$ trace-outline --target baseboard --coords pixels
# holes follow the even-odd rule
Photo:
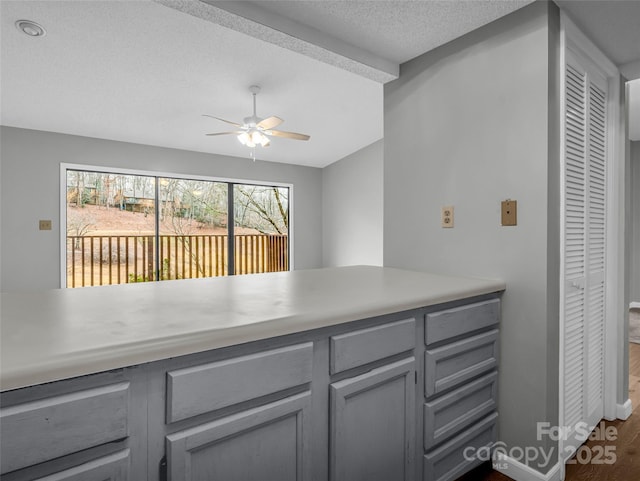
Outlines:
[[[623,404],[617,404],[616,407],[616,417],[621,420],[626,420],[631,414],[633,409],[632,404],[630,399],[626,399],[628,400]]]
[[[640,302],[630,302],[629,307],[631,309],[635,309],[633,308],[640,309]]]
[[[496,461],[495,460],[493,466],[495,470],[516,481],[561,481],[561,467],[560,463],[556,463],[546,474],[544,474],[524,464],[501,453]]]

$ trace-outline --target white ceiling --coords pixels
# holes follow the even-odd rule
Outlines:
[[[238,122],[251,113],[250,84],[262,85],[258,106],[258,116],[278,115],[286,121],[280,128],[312,135],[309,143],[275,138],[270,148],[257,150],[258,159],[323,167],[383,137],[382,83],[395,77],[399,64],[525,5],[532,0],[417,1],[395,0],[228,2],[185,0],[160,0],[114,1],[109,0],[31,1],[0,0],[1,95],[0,122],[5,125],[242,157],[250,153],[233,136],[205,137],[204,133],[228,130],[226,124],[201,116],[206,113]],[[616,62],[634,55],[628,44],[635,38],[612,27],[604,33],[612,37],[613,54],[597,42]],[[30,38],[13,27],[18,19],[34,20],[48,29],[45,38]],[[622,8],[625,26],[630,12]],[[615,44],[618,37],[626,43]]]
[[[590,38],[616,65],[620,66],[640,60],[640,0],[556,0],[556,2]]]
[[[234,136],[205,137],[204,133],[229,130],[228,125],[201,115],[208,114],[239,122],[252,112],[252,99],[248,87],[254,83],[263,87],[258,98],[258,115],[277,115],[286,120],[280,129],[312,134],[309,143],[275,138],[270,148],[257,151],[258,158],[304,165],[323,166],[382,138],[382,85],[378,83],[276,46],[149,1],[2,1],[1,76],[2,93],[1,124],[12,126],[236,156],[249,156],[249,150],[241,145]],[[48,33],[43,38],[31,38],[18,31],[12,23],[24,18],[39,22]]]

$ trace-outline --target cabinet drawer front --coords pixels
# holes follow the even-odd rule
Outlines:
[[[425,351],[425,392],[428,397],[454,387],[486,371],[496,368],[498,356],[498,330],[493,330],[482,334],[468,338],[434,349]]]
[[[331,337],[331,354],[330,363],[331,375],[340,372],[413,349],[415,345],[415,319],[407,319]]]
[[[120,452],[91,461],[83,464],[45,477],[39,478],[34,481],[125,481],[129,480],[130,453],[127,449]]]
[[[167,422],[174,422],[307,383],[311,381],[312,369],[313,343],[305,343],[182,369],[169,372],[167,378]]]
[[[456,479],[483,461],[476,456],[479,448],[490,449],[496,438],[496,421],[498,415],[494,413],[473,426],[463,433],[440,447],[424,456],[424,481],[450,481]]]
[[[428,345],[442,341],[480,329],[495,325],[499,322],[500,310],[500,299],[494,299],[486,301],[458,307],[451,309],[427,314],[426,318],[425,335],[425,343]]]
[[[2,473],[8,472],[123,438],[128,436],[129,382],[115,384],[53,397],[0,409],[0,421],[2,428],[1,447]]]
[[[470,383],[448,394],[442,396],[424,405],[424,448],[428,450],[457,434],[482,418],[495,411],[497,402],[497,373],[494,372]]]
[[[310,414],[311,392],[306,392],[205,424],[169,435],[166,439],[169,481],[231,480],[254,481],[272,480],[285,481],[310,481]]]

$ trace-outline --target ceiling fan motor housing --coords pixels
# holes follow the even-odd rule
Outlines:
[[[256,127],[259,122],[263,119],[254,115],[252,116],[246,117],[243,119],[243,123],[248,127]]]

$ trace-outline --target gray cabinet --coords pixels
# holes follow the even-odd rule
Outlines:
[[[9,472],[123,438],[128,435],[128,408],[129,382],[124,382],[57,395],[1,408],[0,413],[3,433],[1,441],[2,463],[2,472]]]
[[[486,372],[497,368],[498,348],[498,329],[493,330],[467,338],[461,339],[446,345],[436,348],[427,349],[425,357],[425,389],[427,397],[447,391]]]
[[[145,441],[146,421],[146,407],[145,386],[140,377],[140,368],[129,368],[6,392],[0,394],[0,420],[2,431],[0,439],[0,470],[3,481],[43,480],[110,481],[134,479],[143,473],[147,452],[139,447]]]
[[[416,343],[416,322],[414,318],[410,318],[375,326],[370,328],[360,329],[343,334],[331,336],[330,374],[334,374],[405,352],[413,351]]]
[[[172,481],[207,481],[211,480],[266,481],[309,481],[310,453],[311,392],[307,389],[312,380],[313,342],[303,342],[275,349],[267,349],[240,356],[232,356],[214,362],[202,363],[168,371],[166,387],[166,420],[170,433],[166,437],[166,455],[168,479]],[[186,421],[192,425],[195,416],[215,417],[214,420],[196,423],[191,427],[174,431],[173,425]],[[288,390],[306,388],[303,392],[287,396]],[[216,416],[223,408],[234,413],[221,417]],[[270,402],[272,397],[281,398]]]
[[[499,299],[493,294],[470,301],[456,301],[438,310],[437,306],[377,317],[211,351],[197,353],[138,366],[0,393],[0,473],[3,481],[410,481],[452,481],[480,462],[464,453],[465,448],[489,447],[496,436]]]
[[[411,357],[373,370],[364,374],[331,384],[331,420],[330,465],[331,481],[407,481],[414,479],[415,393],[414,375],[415,371],[415,358]]]
[[[112,455],[99,458],[90,462],[43,477],[37,478],[37,481],[127,481],[131,479],[130,474],[130,450],[127,449]]]
[[[480,448],[490,448],[496,438],[497,406],[497,388],[499,299],[492,299],[427,314],[425,321],[425,352],[423,420],[423,481],[451,481],[466,473],[482,461],[475,455]]]
[[[169,479],[175,481],[208,481],[212,480],[241,481],[297,481],[310,480],[309,472],[310,462],[308,451],[310,436],[310,391],[302,393],[185,430],[167,436],[167,458],[169,469]]]
[[[458,435],[435,449],[428,452],[424,457],[424,479],[430,481],[450,481],[458,478],[480,463],[479,459],[474,459],[478,450],[489,450],[496,438],[496,427],[497,413],[493,413],[463,431]]]
[[[310,341],[280,348],[261,351],[251,354],[169,371],[167,375],[167,422],[171,423],[234,405],[311,382],[312,377],[313,345]]]
[[[492,372],[446,394],[425,402],[424,407],[424,447],[428,450],[462,431],[467,427],[496,411],[497,405],[497,372]]]

